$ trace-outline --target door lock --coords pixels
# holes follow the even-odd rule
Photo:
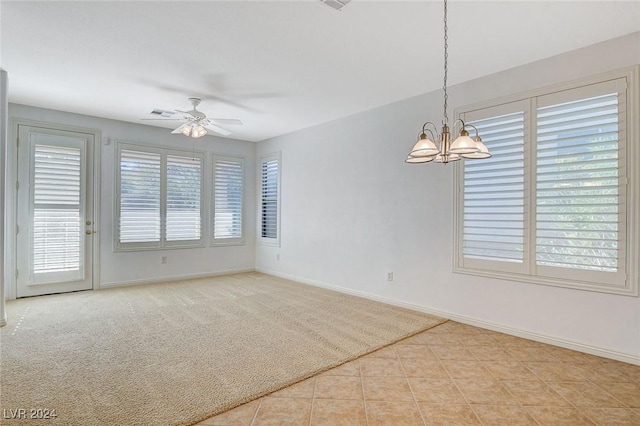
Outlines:
[[[90,235],[94,233],[95,231],[90,230],[86,230],[85,233],[86,235]]]

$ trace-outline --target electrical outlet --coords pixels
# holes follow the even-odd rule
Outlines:
[[[167,256],[162,256],[161,260],[161,264],[166,264],[167,262]]]
[[[393,273],[394,272],[387,272],[387,281],[393,281],[394,278]]]
[[[276,256],[276,260],[278,260],[279,262],[280,258],[280,253],[277,253]]]

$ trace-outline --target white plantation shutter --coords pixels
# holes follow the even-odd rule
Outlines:
[[[179,151],[118,142],[119,162],[117,181],[120,190],[119,197],[119,226],[116,247],[123,250],[154,249],[169,247],[181,247],[200,246],[203,240],[202,231],[203,204],[202,197],[204,155],[200,152]]]
[[[160,225],[161,215],[160,207],[161,203],[161,155],[156,152],[147,152],[124,149],[120,150],[120,206],[119,243],[160,243],[161,229]]]
[[[279,164],[280,160],[277,158],[266,158],[261,163],[261,237],[269,239],[278,239],[278,222],[279,172]]]
[[[84,241],[82,237],[81,210],[83,204],[81,186],[81,150],[77,148],[53,146],[34,144],[32,186],[33,210],[32,247],[33,252],[31,273],[35,274],[34,280],[39,281],[36,275],[75,271],[81,274],[82,256],[84,248]]]
[[[495,105],[461,114],[465,121],[475,125],[494,157],[483,160],[466,160],[458,166],[456,178],[459,192],[456,202],[456,271],[535,283],[615,293],[636,295],[638,291],[637,247],[633,244],[638,228],[630,222],[637,218],[633,196],[638,190],[632,176],[637,176],[640,152],[629,135],[631,110],[626,104],[638,101],[630,95],[630,83],[638,77],[632,71],[608,80],[595,81],[571,88],[551,89],[511,103],[500,101]]]
[[[468,114],[472,119],[467,122],[476,126],[484,142],[492,154],[492,158],[480,160],[464,160],[464,176],[462,192],[463,215],[462,224],[462,253],[464,264],[473,268],[480,261],[496,262],[494,268],[512,270],[522,270],[524,259],[525,232],[524,141],[525,112],[520,102],[508,108],[504,107],[497,111],[487,111],[473,118],[473,114]],[[507,110],[514,112],[503,113]]]
[[[617,267],[618,219],[618,122],[617,93],[605,96],[538,109],[537,170],[537,233],[536,254],[537,264],[582,269],[615,271]]]
[[[213,229],[214,241],[218,243],[242,241],[243,235],[243,189],[244,169],[243,160],[238,158],[218,156],[214,156],[213,185]]]
[[[590,88],[584,93],[575,91],[540,99],[537,115],[536,174],[536,229],[535,260],[540,273],[553,276],[596,277],[604,283],[615,284],[619,279],[617,272],[624,272],[624,239],[620,236],[624,229],[624,210],[621,200],[625,190],[619,186],[624,169],[620,164],[620,159],[624,157],[624,145],[620,144],[620,116],[624,117],[625,104],[620,102],[616,84],[610,83]]]
[[[187,157],[175,155],[167,155],[166,160],[166,241],[192,241],[201,239],[201,198],[202,176],[202,159],[193,155]]]

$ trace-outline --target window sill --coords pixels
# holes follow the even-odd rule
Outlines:
[[[240,240],[224,241],[216,240],[212,241],[210,245],[212,247],[216,247],[237,246],[241,246],[246,245],[246,243],[244,239]]]
[[[497,279],[520,282],[528,284],[552,286],[577,290],[589,291],[613,294],[636,297],[639,295],[637,283],[635,286],[627,279],[625,287],[621,286],[600,284],[596,283],[573,280],[568,280],[530,275],[468,268],[454,267],[453,272],[456,273],[483,277]]]
[[[156,251],[171,250],[184,249],[205,248],[206,246],[204,242],[199,242],[196,244],[183,245],[173,244],[165,246],[143,247],[138,246],[138,247],[133,246],[131,247],[116,247],[113,251],[114,253],[123,252],[133,252]]]

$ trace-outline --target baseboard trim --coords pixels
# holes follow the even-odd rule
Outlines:
[[[424,306],[395,300],[365,292],[325,283],[262,268],[256,268],[255,270],[262,273],[310,285],[324,288],[389,304],[433,315],[463,323],[535,341],[586,353],[606,358],[620,361],[640,366],[640,356],[584,344],[539,333],[523,330],[454,313],[431,308]]]
[[[140,285],[172,281],[211,277],[241,273],[254,272],[257,270],[253,268],[244,268],[240,269],[233,269],[211,272],[195,274],[179,275],[155,278],[136,280],[125,281],[106,283],[101,283],[100,289]]]

